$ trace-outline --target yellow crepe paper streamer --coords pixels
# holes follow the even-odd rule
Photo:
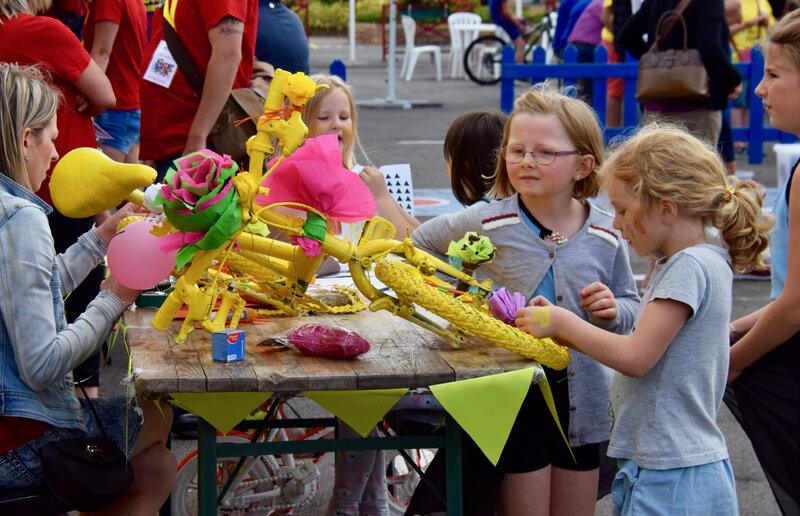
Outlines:
[[[531,386],[535,368],[528,368],[521,370],[430,386],[431,391],[444,408],[476,443],[490,461],[496,465],[502,452],[522,403]]]
[[[223,434],[227,434],[234,426],[243,420],[252,412],[272,396],[272,392],[232,392],[206,393],[170,393],[174,404],[204,419]]]
[[[351,391],[304,391],[304,395],[342,420],[365,438],[383,417],[409,389],[407,388],[399,388],[397,389],[363,390]]]
[[[560,433],[566,444],[574,461],[577,462],[564,432],[557,413],[551,389],[544,371],[542,371],[543,376],[542,380],[538,384],[549,410],[560,432]]]

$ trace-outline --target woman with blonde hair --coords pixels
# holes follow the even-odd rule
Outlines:
[[[56,254],[46,216],[52,209],[33,193],[38,190],[50,165],[59,158],[54,142],[59,134],[57,127],[58,92],[46,83],[38,68],[1,64],[0,69],[0,168],[0,375],[0,465],[0,489],[14,489],[47,484],[39,453],[46,444],[86,435],[99,436],[104,433],[128,456],[134,475],[133,483],[106,510],[106,514],[154,514],[167,498],[175,482],[176,461],[166,445],[171,422],[170,412],[161,413],[152,402],[137,404],[122,397],[98,398],[90,406],[74,394],[72,369],[98,350],[125,308],[132,304],[140,292],[123,287],[112,275],[103,280],[100,291],[74,323],[66,324],[63,299],[103,260],[119,221],[135,212],[133,205],[125,206],[99,226],[84,233],[64,254]]]
[[[92,116],[97,115],[114,105],[116,100],[110,81],[84,48],[76,36],[60,21],[51,17],[37,14],[47,11],[52,4],[52,0],[0,0],[0,62],[17,63],[21,65],[39,65],[49,73],[54,86],[64,98],[58,109],[58,127],[60,136],[54,144],[60,157],[77,147],[96,147],[97,143]],[[101,223],[108,213],[99,214],[93,218],[71,219],[55,211],[48,218],[57,252],[63,252],[82,234],[91,228],[94,222]],[[103,277],[103,268],[96,268],[66,301],[67,319],[71,321],[85,310],[86,306],[96,295]],[[90,396],[97,396],[99,388],[99,376],[96,372],[100,364],[100,353],[90,357],[75,370],[76,378],[86,389]],[[52,170],[52,165],[36,195],[52,206],[49,189],[49,177]]]

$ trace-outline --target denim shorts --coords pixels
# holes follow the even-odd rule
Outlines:
[[[104,112],[94,118],[95,123],[109,134],[112,137],[107,139],[98,138],[99,142],[118,150],[124,153],[128,153],[132,145],[139,143],[140,129],[140,110],[115,110],[111,109]]]
[[[632,460],[618,460],[619,470],[614,480],[612,489],[613,511],[614,516],[637,516],[641,515],[656,516],[696,515],[713,516],[737,516],[739,512],[733,473],[728,458],[720,461],[697,466],[664,470],[642,469]]]
[[[508,20],[504,19],[500,20],[493,20],[495,24],[503,28],[508,35],[512,42],[521,36],[522,34],[515,24]]]
[[[38,453],[39,449],[49,442],[78,437],[84,432],[77,429],[63,429],[50,426],[42,436],[0,456],[0,488],[5,489],[26,487],[44,483],[45,479]],[[126,399],[121,396],[105,398],[94,398],[92,402],[107,436],[114,441],[123,453],[130,456],[141,432],[143,419],[136,401],[131,401],[131,406],[126,406]],[[85,400],[81,399],[83,418],[88,428],[89,436],[103,436]]]

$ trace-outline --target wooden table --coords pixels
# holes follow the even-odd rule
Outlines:
[[[124,318],[132,354],[133,382],[139,399],[161,399],[174,392],[272,392],[284,394],[316,390],[386,389],[404,387],[415,388],[529,368],[536,363],[507,350],[482,342],[470,342],[456,351],[442,338],[385,311],[326,316],[277,317],[264,324],[247,324],[239,326],[246,331],[246,355],[243,361],[231,363],[214,362],[211,358],[210,335],[201,330],[194,330],[183,344],[173,343],[181,324],[177,320],[164,332],[157,332],[149,323],[156,309],[141,308],[126,312]],[[215,514],[215,471],[217,458],[279,453],[272,445],[283,445],[281,453],[366,449],[450,448],[460,450],[461,428],[448,415],[445,436],[400,437],[371,439],[338,439],[297,442],[216,445],[216,432],[207,422],[198,417],[198,486],[201,514]],[[356,359],[342,360],[311,357],[282,346],[258,345],[271,337],[301,324],[312,322],[341,326],[357,332],[370,341],[372,350]],[[449,504],[447,514],[461,514],[461,453],[451,453],[447,455]],[[538,368],[533,382],[542,378]]]

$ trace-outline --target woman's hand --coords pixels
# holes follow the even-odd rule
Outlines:
[[[126,308],[130,307],[135,301],[141,293],[141,290],[136,290],[126,287],[120,283],[113,275],[109,274],[109,276],[101,283],[100,288],[101,291],[106,290],[116,295],[123,303]]]
[[[728,97],[729,100],[733,100],[737,98],[742,92],[743,90],[743,86],[741,82],[740,84],[733,88],[729,94]]]
[[[583,288],[580,292],[581,298],[580,306],[586,309],[589,314],[594,317],[599,319],[614,320],[618,313],[617,306],[614,295],[607,286],[599,282],[593,282],[588,286]]]
[[[98,235],[107,246],[117,232],[117,227],[120,221],[128,216],[141,215],[148,213],[146,209],[132,203],[126,203],[123,207],[118,210],[101,224],[97,229]]]
[[[530,301],[527,307],[518,310],[515,321],[515,326],[519,329],[539,338],[553,337],[556,333],[556,325],[554,320],[561,308],[552,305],[547,299],[542,296],[537,296]]]

